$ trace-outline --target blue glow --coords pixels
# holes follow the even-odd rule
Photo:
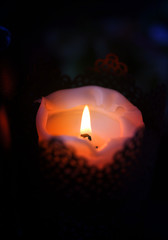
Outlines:
[[[149,36],[156,42],[161,45],[166,45],[167,47],[168,43],[168,27],[167,27],[163,25],[155,24],[156,25],[152,25],[149,29]]]
[[[11,35],[10,31],[6,28],[2,26],[0,26],[0,50],[4,50],[5,49],[10,45],[11,41]]]

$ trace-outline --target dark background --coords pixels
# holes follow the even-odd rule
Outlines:
[[[35,165],[33,171],[30,165],[35,163],[30,159],[29,164],[24,164],[27,159],[26,147],[19,150],[19,144],[24,141],[27,133],[23,122],[25,117],[23,107],[25,100],[25,109],[28,105],[26,102],[33,101],[42,96],[48,95],[54,88],[59,70],[73,78],[84,71],[88,66],[93,66],[95,60],[99,58],[105,58],[106,54],[112,52],[119,56],[120,60],[127,64],[129,72],[136,80],[139,87],[146,93],[160,84],[168,85],[168,4],[167,0],[157,1],[138,1],[134,2],[124,1],[109,1],[70,2],[64,1],[54,3],[44,2],[37,3],[25,2],[18,4],[13,1],[4,1],[0,7],[0,36],[1,106],[6,111],[1,111],[1,118],[5,118],[10,130],[6,133],[9,145],[2,142],[2,165],[2,203],[1,208],[3,224],[3,231],[6,235],[21,236],[33,235],[38,215],[36,210],[33,217],[33,203],[38,209],[38,177],[35,177],[38,166]],[[168,212],[167,197],[167,165],[166,157],[167,123],[167,109],[165,115],[165,122],[163,134],[158,147],[158,154],[150,191],[144,205],[143,224],[144,239],[154,239],[154,235],[159,239],[167,239],[167,216]],[[44,71],[40,74],[36,74],[34,78],[31,77],[38,66]],[[35,122],[32,118],[34,125],[31,129],[35,130]],[[24,113],[20,118],[15,115]],[[54,75],[48,74],[54,69]],[[35,144],[37,137],[31,141]],[[24,99],[24,93],[29,98]],[[31,178],[28,173],[31,168]],[[134,232],[134,237],[139,235]],[[31,92],[33,85],[35,90]],[[26,141],[30,141],[31,135]]]

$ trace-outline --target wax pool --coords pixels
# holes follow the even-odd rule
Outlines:
[[[74,150],[79,157],[81,156],[86,158],[89,165],[95,165],[100,168],[104,166],[104,165],[113,161],[113,156],[117,151],[122,149],[126,139],[133,137],[138,128],[144,126],[142,115],[139,109],[131,103],[121,94],[117,91],[96,86],[87,86],[78,88],[61,90],[53,93],[44,98],[43,97],[37,114],[36,121],[37,130],[39,138],[39,143],[43,140],[48,140],[54,137],[56,137],[63,141],[66,146],[74,149]],[[81,138],[80,134],[81,118],[85,105],[89,107],[91,122],[91,134],[92,141],[87,141],[89,139]]]

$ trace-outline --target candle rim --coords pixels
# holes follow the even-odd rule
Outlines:
[[[49,133],[46,131],[46,127],[48,116],[49,115],[45,108],[45,98],[42,98],[41,102],[36,118],[36,122],[37,132],[40,132],[42,136],[39,139],[40,142],[42,138],[43,139],[52,139],[50,138],[60,139],[64,138],[65,140],[65,136],[68,139],[80,140],[81,142],[86,143],[90,146],[96,151],[94,152],[99,152],[106,148],[103,147],[107,144],[106,143],[101,147],[100,148],[95,150],[94,146],[92,146],[89,142],[84,140],[85,139],[79,139],[79,138],[75,136],[61,135],[53,135]],[[110,138],[109,137],[108,142],[112,140],[112,141],[118,139],[127,139],[131,137],[125,137],[121,136],[118,138]],[[39,118],[41,123],[42,121],[42,125],[37,124],[38,121],[39,123]],[[121,120],[119,119],[118,118],[121,127],[122,125]]]

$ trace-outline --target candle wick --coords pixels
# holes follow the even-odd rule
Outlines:
[[[87,136],[88,140],[92,141],[92,139],[90,135],[86,133],[87,134],[81,134],[80,136],[84,138],[86,138]]]

